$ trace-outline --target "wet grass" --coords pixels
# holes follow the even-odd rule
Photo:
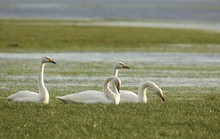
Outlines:
[[[45,21],[46,23],[42,25],[42,21],[34,21],[12,20],[0,20],[0,37],[0,52],[66,52],[84,51],[113,52],[133,51],[150,52],[183,52],[220,53],[220,46],[218,45],[220,42],[220,33],[218,32],[196,30],[184,29],[176,29],[154,28],[114,27],[82,26],[78,26],[74,25],[76,21],[72,21],[73,25],[66,25],[58,24],[57,26],[55,20],[53,25],[50,24],[54,21]]]
[[[203,86],[170,86],[160,81],[161,78],[168,78],[171,76],[178,76],[182,78],[196,78],[200,80],[209,75],[211,79],[212,74],[216,72],[219,67],[209,66],[203,67],[202,70],[198,70],[198,66],[187,65],[188,68],[182,69],[182,65],[178,65],[174,66],[170,65],[154,65],[155,72],[150,65],[142,66],[142,63],[127,64],[134,69],[120,71],[119,74],[122,80],[122,89],[137,92],[138,85],[143,80],[151,78],[162,88],[165,94],[166,102],[164,103],[150,91],[149,91],[147,104],[121,104],[117,106],[113,105],[103,105],[99,104],[93,105],[74,104],[70,105],[66,105],[55,99],[56,95],[62,95],[91,89],[102,90],[101,84],[105,77],[112,74],[112,68],[114,63],[102,62],[95,62],[92,64],[89,62],[80,63],[80,62],[61,62],[56,65],[48,64],[45,70],[45,83],[50,93],[50,102],[48,105],[31,103],[17,103],[5,101],[5,97],[20,90],[26,90],[37,91],[37,72],[39,67],[37,60],[19,60],[10,59],[0,61],[0,63],[4,68],[0,68],[1,76],[0,80],[1,84],[0,90],[1,94],[0,99],[0,111],[1,115],[0,120],[0,138],[217,138],[220,136],[219,131],[219,122],[218,118],[220,113],[220,109],[219,105],[220,101],[219,88],[217,87],[205,86],[206,81]],[[194,76],[190,71],[196,71],[201,72],[208,71],[208,73]],[[177,73],[167,71],[182,71]],[[215,76],[219,78],[219,74]]]
[[[118,72],[122,82],[122,89],[137,92],[138,85],[142,82],[150,79],[159,85],[164,91],[166,102],[164,103],[150,91],[149,91],[147,104],[132,104],[106,105],[97,104],[95,105],[87,105],[79,104],[65,105],[54,98],[58,95],[63,95],[91,89],[102,90],[101,84],[106,76],[111,75],[114,63],[106,61],[96,62],[85,62],[57,61],[56,65],[47,64],[45,70],[45,83],[50,93],[50,102],[48,105],[33,103],[19,103],[9,102],[4,99],[8,96],[20,90],[26,90],[37,91],[37,74],[39,66],[39,60],[5,59],[0,59],[0,66],[0,138],[91,138],[185,138],[207,138],[216,139],[220,137],[220,130],[219,123],[220,109],[219,105],[220,101],[219,88],[215,83],[218,82],[220,77],[218,65],[206,65],[180,64],[176,65],[168,64],[145,64],[137,62],[127,63],[131,70],[125,70]],[[9,21],[0,21],[0,52],[47,52],[96,51],[100,52],[105,51],[139,51],[194,52],[207,52],[220,53],[218,47],[209,48],[210,44],[219,44],[219,34],[205,31],[170,29],[160,29],[113,27],[83,27],[73,26],[21,25],[22,21],[13,22]],[[176,48],[175,43],[182,44],[191,43],[195,50],[188,47],[184,48]],[[214,79],[215,82],[209,82],[204,79]]]

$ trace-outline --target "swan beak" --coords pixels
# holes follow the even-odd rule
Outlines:
[[[120,94],[120,85],[117,85],[117,90]]]
[[[166,102],[165,101],[165,100],[163,96],[161,96],[162,101]]]
[[[123,64],[123,69],[131,69],[129,67]]]
[[[130,67],[126,66],[125,65],[125,69],[130,69]]]
[[[162,100],[163,101],[165,102],[165,100],[162,94],[159,95],[159,96]]]
[[[56,64],[56,62],[54,60],[50,59],[48,59],[50,63]]]

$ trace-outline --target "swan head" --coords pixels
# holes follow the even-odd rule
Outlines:
[[[42,58],[42,63],[51,63],[56,64],[56,63],[53,59],[48,56],[46,56]]]
[[[125,64],[126,63],[120,62],[115,65],[115,69],[131,69]]]
[[[156,94],[163,100],[161,101],[165,101],[162,90],[160,88],[157,92],[156,90]]]

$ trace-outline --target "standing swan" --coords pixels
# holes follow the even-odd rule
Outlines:
[[[106,79],[105,80],[103,86],[103,92],[93,90],[89,90],[73,94],[66,95],[64,96],[57,96],[56,98],[60,100],[65,103],[83,103],[87,104],[102,103],[107,103],[105,104],[114,103],[115,105],[119,104],[120,100],[119,87],[120,89],[121,84],[120,79],[114,76],[111,76]],[[109,86],[110,82],[112,82],[116,91],[114,92],[110,90]]]
[[[137,95],[134,93],[130,91],[120,91],[120,103],[127,103],[131,102],[138,103],[138,102],[141,103],[147,103],[147,99],[146,92],[148,88],[152,89],[164,102],[166,100],[164,99],[162,90],[154,83],[150,81],[147,81],[145,82],[139,87],[138,91],[138,95]]]
[[[45,104],[49,103],[49,94],[44,84],[44,67],[46,63],[51,63],[56,64],[50,57],[46,56],[47,57],[43,57],[41,61],[40,68],[38,76],[38,85],[39,93],[31,92],[27,90],[28,91],[20,91],[7,97],[6,99],[10,101],[25,102],[38,102],[47,103]]]

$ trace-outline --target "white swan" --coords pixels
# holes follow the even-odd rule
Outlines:
[[[113,76],[117,77],[118,75],[118,70],[121,69],[131,69],[127,66],[125,66],[127,65],[122,62],[118,62],[120,63],[117,63],[114,65]]]
[[[118,73],[119,69],[130,69],[125,63],[121,62],[117,63],[114,65],[113,73],[113,76],[118,77]],[[114,84],[110,84],[113,85],[111,87],[113,92],[115,92],[116,91],[114,87]]]
[[[43,57],[41,61],[40,68],[38,75],[38,85],[39,93],[31,92],[27,90],[28,91],[20,91],[7,97],[6,99],[10,101],[25,102],[36,102],[49,103],[49,94],[44,84],[44,78],[43,80],[44,72],[44,67],[46,63],[52,63],[56,64],[50,57],[46,56],[47,57]]]
[[[154,92],[164,101],[166,100],[164,99],[162,90],[154,83],[150,81],[147,81],[141,85],[138,91],[138,95],[132,92],[133,91],[124,90],[120,90],[120,103],[133,102],[141,102],[145,103],[147,102],[146,91],[146,90],[148,87],[153,89]],[[114,67],[113,72],[113,76],[118,77],[118,70],[121,69],[131,69],[123,63],[121,62],[117,63]],[[115,89],[116,88],[112,87],[112,90],[115,91]]]
[[[117,63],[114,65],[113,73],[113,76],[118,77],[118,73],[119,69],[130,69],[125,63],[121,62]],[[136,94],[130,91],[126,90],[120,90],[120,95],[121,97],[121,92],[126,92],[128,96],[127,97],[128,97],[131,96],[129,97],[134,97],[135,94],[136,96]],[[112,85],[112,90],[115,91],[114,85],[113,87]]]
[[[111,76],[106,79],[105,80],[103,86],[103,92],[93,90],[89,90],[73,94],[71,94],[63,96],[57,96],[56,98],[60,100],[65,103],[83,103],[87,104],[102,103],[114,103],[115,105],[119,104],[120,100],[119,87],[120,89],[121,84],[120,79],[114,76]],[[114,92],[111,91],[109,87],[109,83],[112,82],[116,91]]]
[[[147,81],[145,82],[141,85],[140,86],[138,90],[138,95],[130,91],[125,91],[127,90],[121,91],[120,92],[120,103],[127,103],[131,102],[138,103],[147,103],[147,99],[146,92],[148,88],[153,90],[163,101],[165,101],[162,90],[154,83],[150,81]]]

